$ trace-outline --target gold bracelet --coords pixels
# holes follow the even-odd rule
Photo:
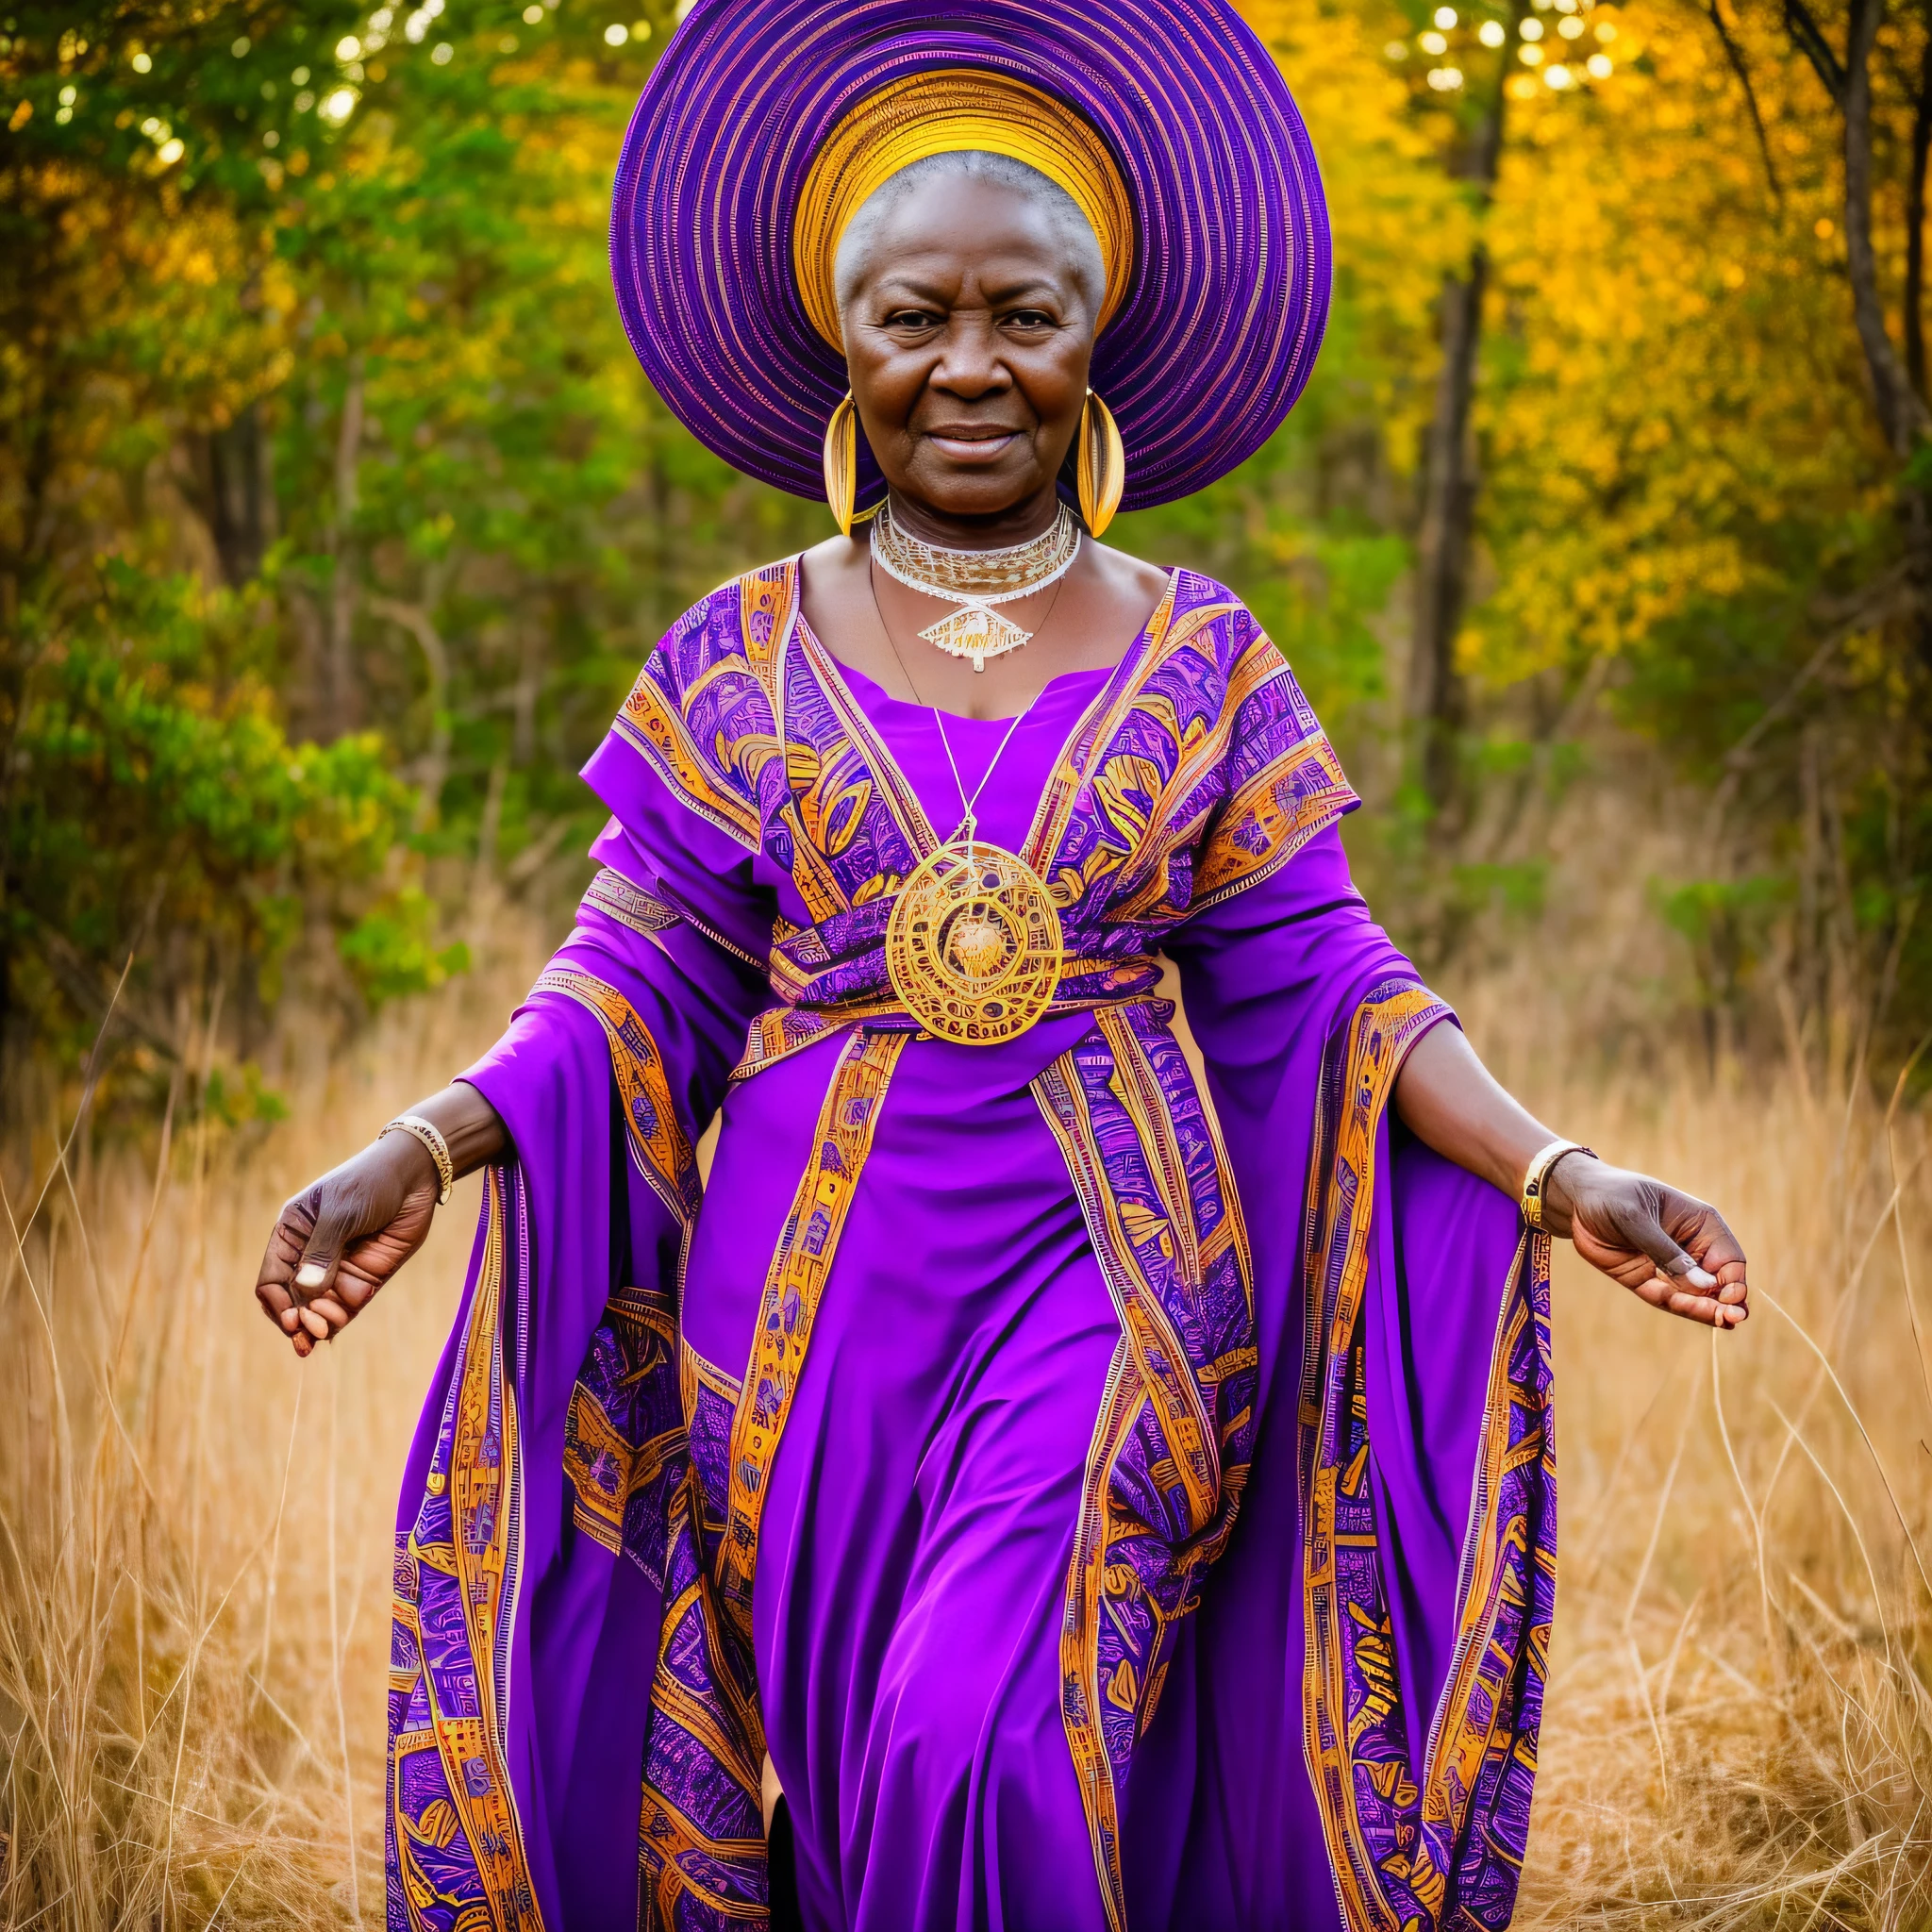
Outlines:
[[[433,1124],[420,1114],[407,1113],[393,1119],[385,1125],[378,1136],[378,1141],[393,1131],[404,1131],[415,1138],[429,1153],[435,1165],[440,1182],[439,1206],[447,1206],[451,1200],[455,1177],[453,1159],[445,1138]]]
[[[1559,1139],[1549,1143],[1538,1152],[1528,1164],[1521,1193],[1521,1208],[1524,1221],[1531,1229],[1541,1231],[1545,1191],[1549,1174],[1558,1161],[1570,1153],[1580,1153],[1597,1159],[1594,1151],[1581,1143]]]

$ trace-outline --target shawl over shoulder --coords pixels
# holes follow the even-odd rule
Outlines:
[[[1121,1341],[1083,1477],[1058,1643],[1061,1730],[1080,1784],[1100,1908],[1113,1928],[1341,1925],[1344,1932],[1507,1926],[1525,1840],[1555,1582],[1547,1251],[1506,1199],[1393,1130],[1387,1104],[1407,1048],[1448,1014],[1374,924],[1349,880],[1336,822],[1357,802],[1284,659],[1231,593],[1184,571],[1056,759],[1024,852],[1058,901],[1069,954],[1055,1007],[1031,1032],[993,1049],[930,1042],[892,998],[882,944],[895,892],[938,837],[837,667],[797,620],[797,571],[787,563],[727,584],[678,620],[585,772],[612,815],[575,928],[473,1080],[504,1116],[514,1155],[490,1172],[470,1284],[412,1449],[399,1510],[391,1712],[388,1915],[394,1932],[759,1924],[767,1914],[758,1778],[765,1743],[751,1627],[763,1506],[822,1306],[903,1055],[967,1052],[1034,1092],[1120,1316]],[[691,1148],[729,1086],[835,1039],[818,1121],[744,1362],[707,1361],[683,1336],[679,1294],[701,1197]],[[1056,1871],[960,1914],[1012,1927],[1080,1878]],[[1177,963],[1206,1082],[1197,1079],[1155,988],[1162,954]]]

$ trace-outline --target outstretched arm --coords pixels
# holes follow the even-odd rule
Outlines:
[[[264,1311],[290,1338],[299,1357],[340,1331],[418,1249],[428,1233],[441,1182],[429,1150],[410,1132],[391,1132],[382,1136],[289,1201],[281,1211],[264,1255],[255,1292]],[[458,1080],[409,1110],[441,1131],[458,1177],[496,1158],[507,1144],[502,1121],[478,1090]]]
[[[1655,1307],[1722,1328],[1736,1327],[1748,1318],[1746,1263],[1740,1246],[1716,1209],[1653,1178],[1578,1153],[1559,1158],[1544,1184],[1543,1221],[1549,1232],[1571,1239],[1584,1258]],[[1395,1089],[1395,1107],[1405,1124],[1431,1148],[1514,1197],[1520,1195],[1528,1165],[1557,1137],[1536,1121],[1489,1073],[1458,1027],[1443,1023],[1431,1028],[1408,1054]]]

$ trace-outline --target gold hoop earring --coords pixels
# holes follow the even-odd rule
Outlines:
[[[849,538],[853,527],[857,465],[857,412],[853,393],[848,390],[829,418],[824,442],[824,472],[826,499],[841,533]]]
[[[1084,403],[1078,435],[1076,482],[1080,511],[1090,534],[1097,540],[1111,522],[1119,507],[1125,481],[1124,447],[1113,416],[1101,398],[1089,388]]]

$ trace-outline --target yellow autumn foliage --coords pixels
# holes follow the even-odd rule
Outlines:
[[[1467,662],[1498,681],[1584,653],[1619,651],[1701,602],[1737,598],[1772,580],[1766,533],[1878,514],[1887,477],[1836,258],[1836,128],[1818,80],[1762,17],[1737,27],[1767,119],[1781,192],[1773,192],[1740,87],[1708,20],[1689,9],[1637,0],[1591,15],[1615,28],[1618,71],[1580,98],[1532,85],[1520,105],[1488,235],[1498,267],[1493,324],[1508,346],[1480,408],[1491,495],[1487,520],[1498,589],[1464,638]]]

